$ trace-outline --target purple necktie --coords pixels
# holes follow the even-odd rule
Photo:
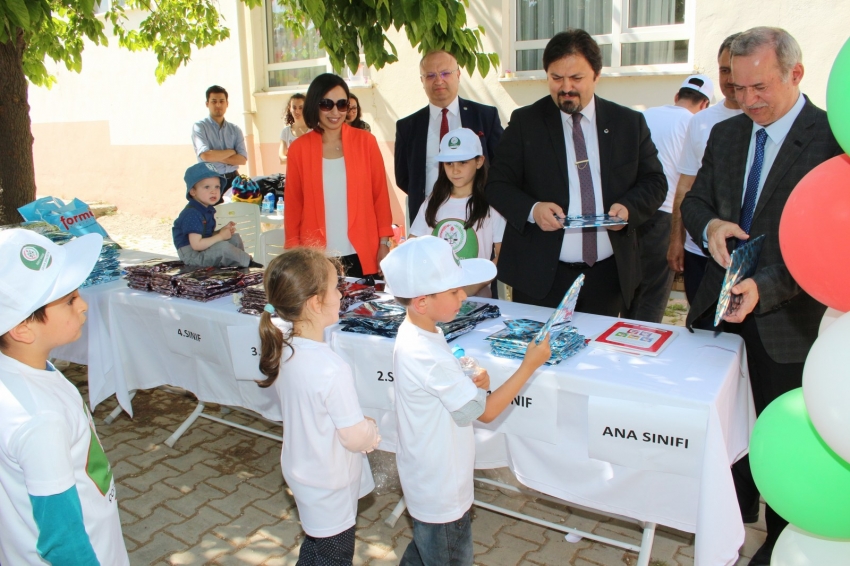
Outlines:
[[[572,117],[573,123],[572,132],[576,158],[576,165],[580,184],[581,210],[583,215],[596,214],[595,196],[584,135],[580,124],[582,113],[573,113]],[[597,245],[597,228],[582,228],[582,260],[592,267],[598,258]]]

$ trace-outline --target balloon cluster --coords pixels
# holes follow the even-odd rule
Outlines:
[[[850,157],[845,154],[822,163],[803,178],[789,197],[781,218],[779,236],[783,258],[793,278],[808,294],[829,307],[820,326],[819,335],[805,361],[802,388],[791,391],[778,398],[763,411],[755,425],[750,444],[750,460],[753,476],[765,501],[781,516],[791,523],[781,534],[774,549],[770,566],[813,566],[850,564],[850,311]],[[827,114],[833,134],[845,152],[850,153],[850,43],[849,39],[841,49],[831,71],[827,89]]]

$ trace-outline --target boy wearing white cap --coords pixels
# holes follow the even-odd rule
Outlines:
[[[91,416],[77,389],[47,361],[51,349],[79,339],[87,306],[77,290],[91,272],[101,251],[102,236],[91,233],[60,246],[29,230],[13,229],[0,232],[0,327],[0,563],[7,565],[129,565],[116,503],[113,474],[94,429]]]
[[[466,377],[436,323],[453,321],[466,297],[463,287],[492,279],[496,274],[496,267],[487,259],[458,260],[448,242],[431,235],[410,240],[393,250],[380,264],[395,300],[407,307],[407,316],[399,329],[394,348],[395,399],[398,427],[397,464],[407,507],[414,520],[414,535],[401,560],[400,565],[448,566],[472,566],[473,547],[469,512],[473,501],[473,471],[475,448],[472,421],[490,422],[504,410],[532,375],[550,356],[548,337],[538,345],[531,343],[518,370],[501,386],[488,396],[489,376],[482,369],[473,380]]]
[[[674,104],[650,108],[643,112],[652,140],[658,151],[658,157],[667,180],[668,188],[666,199],[652,217],[638,228],[638,237],[641,249],[640,258],[643,275],[626,317],[632,319],[656,323],[661,323],[673,284],[674,272],[669,269],[667,258],[672,222],[672,213],[679,176],[677,168],[684,145],[689,123],[695,114],[705,109],[714,98],[714,85],[707,75],[697,74],[685,78],[674,98]]]

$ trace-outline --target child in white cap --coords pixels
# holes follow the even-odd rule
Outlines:
[[[488,204],[484,191],[487,178],[487,167],[479,137],[469,128],[458,128],[447,133],[442,139],[436,160],[440,163],[438,176],[431,193],[421,207],[410,228],[410,236],[432,235],[447,240],[459,259],[483,258],[497,263],[506,222],[503,217]],[[485,281],[465,288],[467,295],[491,297],[490,281]]]
[[[395,400],[398,432],[397,465],[406,503],[414,524],[413,537],[402,558],[400,565],[450,566],[472,566],[473,556],[470,510],[473,500],[473,469],[476,454],[472,421],[490,422],[508,406],[531,376],[551,356],[548,337],[538,345],[530,344],[519,369],[502,385],[488,396],[489,376],[483,369],[473,379],[467,378],[436,323],[453,321],[466,297],[464,287],[493,279],[497,268],[487,259],[458,260],[446,240],[432,236],[424,236],[407,241],[395,249],[380,263],[385,279],[397,301],[407,307],[407,315],[398,332],[394,349]]]
[[[13,229],[0,232],[0,376],[0,563],[7,565],[30,565],[57,564],[125,566],[129,564],[120,524],[112,471],[96,434],[88,408],[74,385],[48,362],[50,350],[79,339],[87,307],[77,289],[89,275],[101,252],[102,236],[90,233],[60,246],[29,230]]]

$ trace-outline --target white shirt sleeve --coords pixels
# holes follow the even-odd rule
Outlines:
[[[498,244],[502,242],[506,224],[504,217],[493,208],[491,206],[490,210],[492,226],[492,235],[494,244]]]
[[[441,361],[436,362],[427,376],[427,381],[424,385],[426,390],[438,397],[443,405],[450,413],[458,410],[477,397],[478,388],[462,371],[457,363],[452,364]]]
[[[337,429],[343,429],[357,424],[364,419],[357,395],[350,367],[345,363],[333,369],[338,372],[334,377],[325,399],[325,406],[332,421]]]
[[[415,219],[410,227],[410,234],[413,236],[419,236],[430,235],[432,231],[428,226],[425,219],[425,211],[430,198],[427,198],[420,207]]]
[[[701,166],[702,157],[705,149],[704,145],[701,141],[700,128],[700,120],[691,120],[688,125],[677,168],[679,173],[692,176],[696,175]]]
[[[10,449],[23,472],[28,494],[35,496],[47,496],[63,493],[75,485],[73,462],[70,451],[71,441],[69,437],[68,423],[57,413],[38,413],[17,431],[10,441]]]

